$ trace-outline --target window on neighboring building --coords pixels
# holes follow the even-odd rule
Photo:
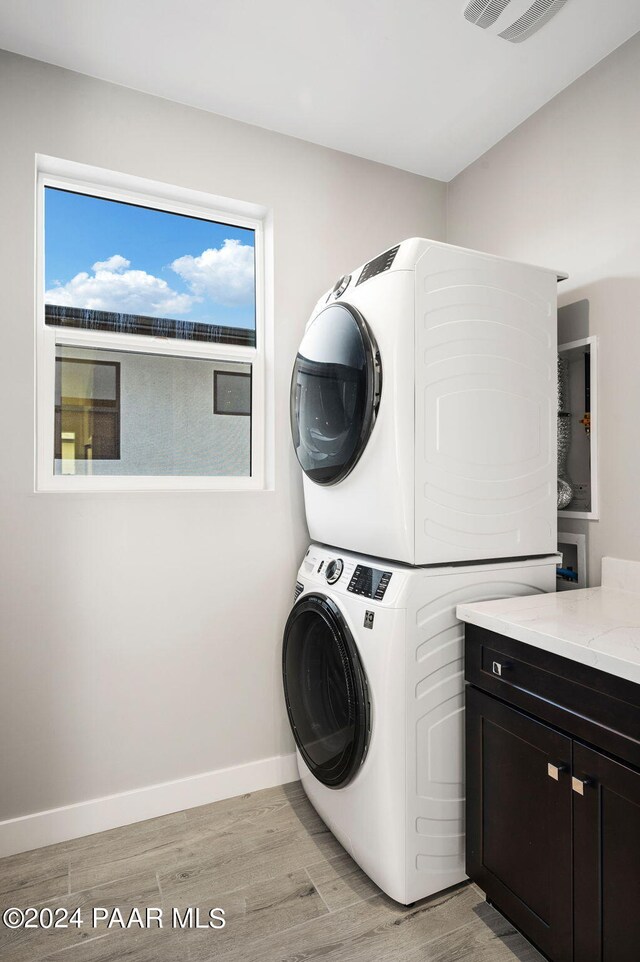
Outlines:
[[[262,279],[262,220],[180,202],[144,193],[132,194],[129,178],[121,178],[126,190],[68,179],[41,173],[40,316],[38,326],[38,487],[45,489],[100,489],[150,487],[261,487],[264,482],[264,379]]]
[[[243,373],[236,371],[215,371],[214,376],[214,413],[219,414],[237,416],[242,415],[251,416],[251,372]]]
[[[117,461],[120,457],[120,399],[119,395],[120,363],[71,355],[67,352],[56,358],[56,388],[54,454],[57,474],[76,474],[76,463],[103,460]]]

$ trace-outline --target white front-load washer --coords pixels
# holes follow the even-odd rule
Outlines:
[[[307,325],[294,366],[291,390],[291,421],[295,451],[304,472],[305,510],[312,540],[414,565],[541,555],[556,551],[556,347],[557,272],[414,237],[387,251],[347,275],[320,298]]]
[[[464,880],[464,737],[463,625],[454,617],[457,603],[554,591],[557,556],[461,567],[411,568],[312,544],[298,572],[295,603],[286,624],[283,643],[283,677],[286,706],[297,747],[298,766],[303,786],[315,809],[352,857],[386,894],[406,905]]]

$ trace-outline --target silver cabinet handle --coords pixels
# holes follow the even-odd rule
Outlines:
[[[558,782],[560,774],[568,771],[568,765],[561,763],[556,764],[549,761],[547,768],[548,776]]]
[[[572,776],[572,790],[577,794],[583,796],[585,788],[592,784],[592,780],[588,778],[579,778],[575,776]]]
[[[504,662],[492,661],[492,673],[501,677],[505,671],[509,669],[510,665]]]

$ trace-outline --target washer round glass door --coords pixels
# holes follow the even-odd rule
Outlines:
[[[318,314],[305,333],[294,366],[291,390],[291,427],[296,455],[307,477],[318,484],[329,485],[343,480],[355,466],[365,448],[374,425],[380,400],[381,382],[380,358],[376,343],[362,315],[348,303],[333,303]]]
[[[283,677],[286,707],[297,747],[312,774],[323,783],[334,788],[343,787],[354,777],[366,754],[370,731],[370,709],[366,678],[354,640],[336,605],[326,596],[311,593],[300,599],[292,609],[285,628],[283,644]]]

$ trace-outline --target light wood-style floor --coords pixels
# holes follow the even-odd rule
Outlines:
[[[203,919],[210,908],[222,907],[228,923],[223,930],[122,930],[99,928],[11,931],[0,923],[0,960],[7,962],[217,962],[475,962],[542,962],[542,958],[496,911],[487,905],[474,885],[463,885],[405,909],[390,900],[359,870],[316,815],[297,782],[227,800],[0,860],[0,913],[10,906],[80,907],[87,918],[93,906],[120,907],[125,918],[132,907],[162,907],[166,914],[173,907],[200,906]]]

